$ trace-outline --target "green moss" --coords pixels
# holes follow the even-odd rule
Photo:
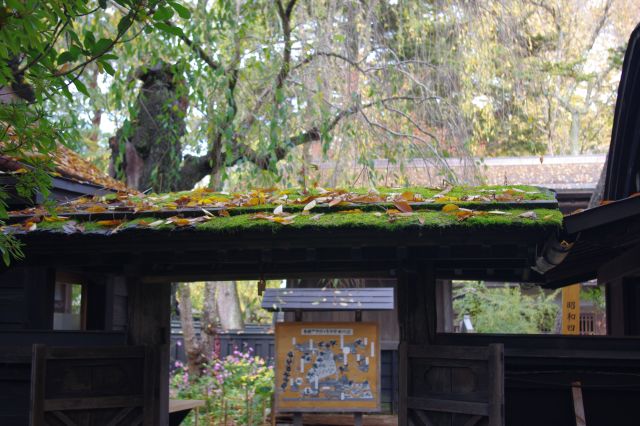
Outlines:
[[[270,229],[276,231],[283,228],[308,229],[344,229],[353,228],[387,230],[395,230],[407,228],[474,228],[496,226],[517,226],[559,228],[562,224],[562,215],[558,210],[544,209],[534,209],[538,219],[519,218],[518,215],[527,211],[523,209],[509,210],[509,215],[496,215],[490,214],[470,217],[465,220],[458,220],[457,215],[435,211],[420,211],[406,217],[400,216],[391,221],[386,214],[378,215],[372,212],[349,214],[332,213],[322,215],[318,218],[314,219],[315,214],[305,216],[300,214],[289,224],[274,223],[265,219],[253,219],[253,215],[239,215],[226,218],[216,218],[207,222],[196,225],[195,229],[205,231],[235,232]]]
[[[429,210],[418,211],[408,216],[396,216],[391,219],[387,214],[373,212],[317,214],[313,212],[309,215],[297,215],[290,224],[275,223],[265,219],[255,219],[253,214],[246,214],[215,218],[206,222],[182,228],[201,231],[233,233],[257,230],[271,230],[275,232],[285,228],[302,229],[365,229],[393,231],[403,229],[473,228],[494,227],[527,227],[558,228],[562,226],[562,214],[558,210],[546,209],[534,209],[538,219],[521,218],[517,216],[529,210],[521,209],[511,209],[505,215],[489,214],[474,216],[461,220],[453,213]],[[149,228],[149,223],[160,220],[149,216],[130,220],[121,226],[120,230],[132,229],[167,230],[179,229],[175,225],[165,223]],[[41,222],[37,228],[43,231],[64,232],[64,227],[68,222]],[[84,232],[110,231],[112,227],[102,226],[95,222],[83,222]]]

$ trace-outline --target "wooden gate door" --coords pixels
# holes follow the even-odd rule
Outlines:
[[[151,386],[151,355],[148,348],[139,346],[89,348],[85,347],[47,347],[43,345],[33,345],[31,391],[31,426],[153,426],[150,410],[153,393]]]
[[[504,360],[502,344],[493,344],[486,347],[470,347],[431,345],[409,345],[403,342],[400,346],[400,379],[399,424],[414,426],[504,426]]]

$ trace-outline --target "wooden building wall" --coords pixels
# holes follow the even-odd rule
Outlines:
[[[0,275],[0,330],[51,329],[53,325],[53,303],[55,283],[55,275],[53,270],[45,268],[14,268]]]

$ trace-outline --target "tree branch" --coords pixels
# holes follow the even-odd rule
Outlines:
[[[192,40],[182,31],[178,37],[193,51],[193,52],[197,54],[199,58],[209,66],[213,70],[217,70],[221,68],[221,64],[216,61],[209,55],[204,50],[204,49],[197,44]],[[173,22],[169,21],[165,21],[165,25],[166,24],[172,27],[177,28],[177,27]]]

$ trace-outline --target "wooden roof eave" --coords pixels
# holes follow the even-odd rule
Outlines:
[[[552,239],[546,244],[537,262],[538,272],[543,273],[545,286],[555,288],[597,278],[603,269],[611,262],[640,243],[640,197],[630,197],[565,217],[564,226],[564,231],[560,238]]]

